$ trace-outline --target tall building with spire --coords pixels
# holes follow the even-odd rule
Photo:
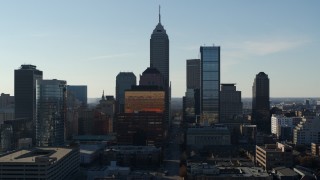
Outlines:
[[[153,32],[151,36],[150,43],[150,67],[158,69],[163,76],[165,80],[165,83],[166,87],[169,87],[169,39],[167,33],[166,35],[166,31],[161,23],[160,6],[159,8],[159,22]]]
[[[166,31],[161,23],[160,5],[159,7],[159,21],[155,29],[154,29],[150,39],[150,66],[151,68],[155,68],[160,72],[163,77],[164,81],[164,89],[166,94],[165,101],[165,115],[168,125],[170,125],[170,121],[169,117],[170,113],[171,88],[169,74],[169,39],[167,34]]]

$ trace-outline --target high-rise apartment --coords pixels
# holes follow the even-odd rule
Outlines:
[[[54,79],[52,80],[42,80],[37,88],[37,103],[38,109],[37,109],[36,132],[36,144],[39,146],[60,146],[64,145],[65,137],[65,131],[66,109],[66,100],[67,95],[66,90],[66,81],[58,80]]]
[[[200,46],[201,60],[201,81],[200,100],[201,122],[204,124],[208,124],[217,123],[219,120],[219,114],[220,94],[219,96],[220,90],[220,52],[220,46]]]
[[[117,100],[116,112],[119,113],[124,112],[125,90],[131,89],[131,86],[136,85],[136,77],[133,72],[121,72],[117,75],[116,80],[116,102]]]
[[[253,123],[257,125],[257,129],[266,133],[270,133],[271,129],[270,108],[270,104],[269,100],[270,96],[269,91],[269,80],[268,75],[263,72],[260,72],[260,73],[256,75],[253,85],[252,90],[253,94],[252,103],[252,115]]]
[[[43,72],[35,68],[37,67],[33,65],[28,64],[30,65],[21,65],[21,67],[20,68],[15,70],[14,75],[14,86],[15,108],[15,118],[19,119],[23,118],[32,121],[31,130],[30,134],[32,134],[33,142],[35,142],[35,131],[32,131],[35,129],[36,123],[35,124],[36,116],[36,107],[36,86],[38,81],[42,80],[43,76]]]

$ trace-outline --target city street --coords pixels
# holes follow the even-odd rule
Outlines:
[[[180,153],[179,147],[180,141],[180,134],[179,129],[180,121],[174,121],[172,124],[172,125],[168,140],[168,145],[164,153],[164,166],[163,168],[165,172],[166,176],[164,176],[164,179],[179,179],[179,173]]]

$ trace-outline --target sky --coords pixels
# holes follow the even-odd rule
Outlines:
[[[169,37],[170,43],[170,79],[172,83],[172,97],[182,97],[186,89],[186,59],[199,58],[199,46],[208,45],[221,46],[221,83],[236,83],[237,89],[242,91],[242,97],[251,97],[254,78],[261,71],[265,72],[270,77],[270,97],[320,97],[320,10],[320,1],[314,0],[305,1],[297,0],[270,0],[266,1],[246,0],[206,0],[196,1],[186,0],[182,1],[156,0],[67,0],[27,0],[0,0],[0,92],[14,95],[14,70],[19,68],[23,64],[37,65],[37,69],[42,70],[44,79],[55,79],[66,80],[68,85],[88,85],[88,97],[101,97],[103,89],[107,95],[115,95],[115,80],[118,72],[133,72],[139,81],[139,75],[149,66],[150,58],[150,36],[158,21],[158,6],[161,5],[161,21]]]

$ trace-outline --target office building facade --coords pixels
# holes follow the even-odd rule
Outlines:
[[[67,87],[67,91],[68,95],[71,95],[81,102],[81,105],[86,106],[87,104],[87,86],[85,85],[68,85]]]
[[[200,68],[201,62],[200,64],[200,59],[189,59],[187,60],[186,61],[186,83],[187,89],[200,89]]]
[[[36,142],[37,146],[60,146],[64,145],[65,137],[65,132],[66,110],[66,100],[67,96],[66,87],[66,81],[64,81],[53,79],[55,80],[42,80],[39,84],[37,88],[37,105],[38,105],[37,109],[36,132]]]
[[[33,136],[28,138],[33,138],[34,141],[35,139],[35,132],[34,130],[36,126],[36,122],[35,122],[37,114],[36,108],[36,86],[38,81],[42,80],[43,76],[43,72],[35,68],[37,67],[33,65],[21,65],[21,67],[20,68],[15,70],[14,73],[14,84],[15,118],[19,119],[22,118],[26,119],[32,122],[32,125],[30,130],[32,135]]]
[[[0,179],[44,179],[48,180],[65,179],[74,179],[76,174],[80,171],[80,160],[79,149],[75,149],[55,147],[47,148],[49,147],[43,147],[41,148],[36,148],[28,150],[23,150],[15,151],[1,157],[0,158]]]
[[[263,72],[260,72],[260,73],[256,75],[253,85],[252,90],[253,94],[252,103],[252,117],[253,123],[257,125],[258,131],[261,131],[266,133],[270,133],[271,131],[271,125],[270,120],[271,122],[270,115],[270,95],[269,91],[270,89],[269,84],[269,80],[268,75]]]
[[[136,85],[136,77],[133,72],[121,72],[117,75],[116,80],[116,102],[117,100],[116,112],[119,113],[124,112],[125,94],[125,90],[131,89],[131,86]]]
[[[221,84],[220,99],[220,123],[231,122],[236,122],[237,119],[242,118],[242,108],[241,95],[241,91],[237,91],[236,88],[235,84]]]
[[[209,124],[216,123],[219,121],[220,89],[220,50],[219,46],[200,46],[201,60],[201,79],[200,102],[201,120],[203,124]]]

